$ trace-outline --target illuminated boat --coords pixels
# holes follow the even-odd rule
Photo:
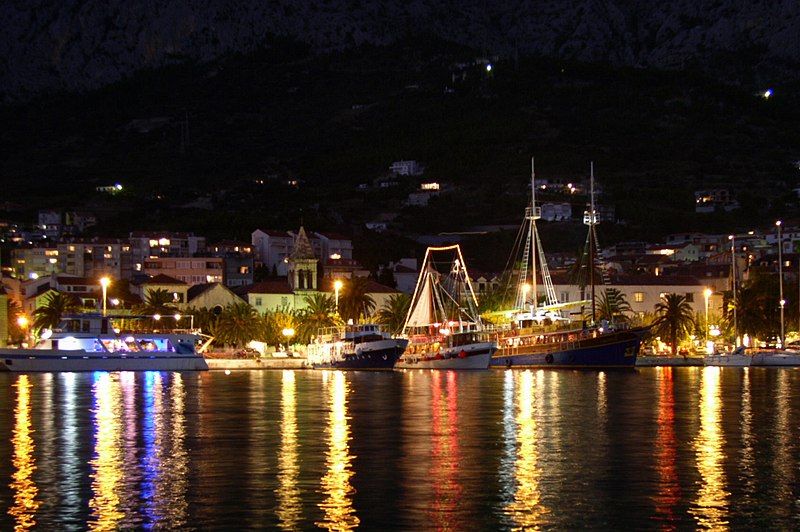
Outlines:
[[[402,332],[409,338],[409,346],[396,365],[397,369],[487,369],[492,355],[498,348],[484,328],[477,310],[477,302],[459,245],[426,249],[425,258]],[[437,270],[437,262],[434,258],[446,253],[447,259],[444,263],[448,270],[446,274]]]
[[[541,209],[536,206],[534,172],[532,163],[531,186],[531,204],[526,209],[524,221],[519,233],[518,245],[511,255],[518,257],[517,250],[522,249],[517,285],[514,290],[516,297],[513,309],[490,314],[510,318],[510,322],[498,328],[496,334],[498,349],[491,359],[491,366],[511,368],[515,367],[590,368],[634,367],[644,335],[649,331],[648,327],[628,328],[625,324],[597,323],[595,317],[595,281],[596,231],[597,216],[594,201],[594,178],[592,169],[590,181],[590,205],[584,216],[584,224],[589,226],[587,241],[588,283],[591,287],[591,299],[571,302],[558,302],[535,221],[541,218]],[[592,308],[589,323],[572,324],[569,316],[569,308],[585,306]],[[544,288],[544,305],[540,304],[538,290],[537,269]]]
[[[135,316],[104,316],[96,314],[82,314],[64,318],[60,326],[52,331],[45,330],[40,341],[33,349],[0,349],[0,371],[23,372],[75,372],[98,371],[190,371],[207,370],[208,366],[200,353],[211,341],[207,341],[201,346],[201,336],[190,332],[166,332],[126,331],[116,325],[151,317]]]
[[[307,354],[308,362],[312,368],[323,369],[382,370],[391,370],[405,349],[408,343],[406,339],[393,338],[378,325],[372,324],[362,324],[360,325],[348,325],[341,327],[331,327],[322,329],[313,342],[307,346]]]

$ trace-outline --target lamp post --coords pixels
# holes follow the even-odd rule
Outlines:
[[[20,315],[16,321],[17,325],[22,329],[24,333],[23,340],[26,345],[28,342],[28,333],[29,319],[24,315]]]
[[[110,277],[105,276],[100,279],[100,284],[102,288],[102,296],[103,300],[102,311],[103,316],[105,316],[107,312],[107,291],[108,287],[111,283]]]
[[[290,342],[295,333],[295,332],[294,328],[290,327],[285,327],[287,328],[282,329],[282,335],[286,338],[285,343],[286,341],[286,348],[287,354],[289,351]]]
[[[732,275],[732,288],[733,310],[734,345],[734,347],[738,347],[738,335],[737,312],[737,302],[736,297],[737,293],[736,276],[736,265],[735,242],[735,235],[729,235],[729,239],[731,242],[731,255],[732,263],[731,267]]]
[[[343,285],[342,281],[338,279],[336,279],[333,284],[335,293],[335,303],[337,314],[339,310],[339,293]]]
[[[780,323],[780,348],[783,349],[785,338],[784,310],[786,302],[784,298],[783,287],[783,272],[782,249],[782,237],[781,232],[782,222],[779,220],[775,222],[777,230],[778,259],[779,265],[779,287]]]

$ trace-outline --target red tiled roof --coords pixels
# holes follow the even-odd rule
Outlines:
[[[140,284],[144,285],[186,285],[187,283],[164,274],[159,274],[149,279],[145,280]]]
[[[384,285],[373,280],[374,279],[367,278],[366,283],[366,293],[400,293],[397,289]],[[333,284],[336,279],[328,278],[324,278],[321,283],[320,290],[326,292],[334,292]],[[346,287],[348,280],[343,278],[343,282]]]
[[[276,279],[264,281],[243,287],[241,291],[244,294],[256,293],[257,294],[293,294],[286,277]]]

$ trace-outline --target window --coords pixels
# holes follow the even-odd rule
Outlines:
[[[255,306],[260,307],[263,305],[262,297],[256,297],[255,300]]]
[[[283,306],[288,305],[288,297],[281,297],[281,305]]]
[[[685,294],[685,300],[690,303],[694,302],[694,293],[689,292]]]
[[[644,293],[642,292],[634,292],[634,302],[641,303],[644,301]]]
[[[239,273],[242,274],[248,274],[249,272],[249,267],[247,266],[240,266],[239,269]]]
[[[569,292],[564,291],[566,292],[561,292],[560,297],[560,301],[563,302],[568,302],[569,300]]]

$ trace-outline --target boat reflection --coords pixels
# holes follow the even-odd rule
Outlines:
[[[678,445],[675,433],[675,405],[673,385],[673,367],[660,367],[656,369],[658,384],[658,424],[655,445],[655,465],[658,476],[658,490],[654,497],[655,509],[654,519],[659,523],[662,530],[675,530],[677,521],[676,508],[681,495],[676,462]]]
[[[299,526],[302,508],[298,480],[299,473],[298,456],[295,370],[283,370],[281,390],[281,405],[282,421],[280,431],[280,447],[278,457],[278,488],[276,492],[278,503],[276,511],[280,528],[287,530],[294,530]]]
[[[59,446],[61,450],[59,454],[59,466],[60,470],[58,490],[62,498],[59,511],[59,518],[62,523],[78,524],[80,522],[79,511],[81,500],[81,471],[82,465],[78,454],[79,437],[76,400],[76,373],[61,373],[60,378],[63,391],[59,416],[61,423],[59,438]]]
[[[462,489],[458,477],[461,455],[459,444],[458,421],[458,392],[457,373],[453,371],[433,371],[431,375],[431,429],[432,435],[430,477],[433,489],[433,497],[429,515],[437,529],[456,527],[453,520],[462,498]],[[446,380],[444,386],[442,380]]]
[[[700,480],[697,496],[690,510],[700,528],[707,529],[722,529],[728,527],[728,504],[729,494],[725,489],[725,477],[722,463],[724,440],[721,424],[721,394],[720,379],[721,367],[704,367],[702,374],[700,396],[700,430],[693,443]]]
[[[123,490],[123,459],[121,440],[122,419],[120,383],[117,376],[104,372],[98,372],[93,375],[93,391],[94,401],[93,414],[95,430],[94,456],[90,462],[91,470],[90,474],[92,494],[89,504],[91,512],[90,528],[107,530],[118,528],[124,516],[120,503],[120,494]]]
[[[34,456],[35,443],[34,445],[31,415],[31,392],[33,387],[28,375],[20,375],[15,385],[16,389],[16,403],[14,411],[15,422],[12,436],[13,456],[12,463],[14,470],[10,487],[13,493],[13,506],[7,511],[15,520],[15,531],[28,530],[36,525],[35,515],[41,503],[37,498],[38,490],[33,478],[33,474],[36,468]]]
[[[537,386],[533,373],[529,370],[514,374],[516,391],[516,416],[512,419],[504,415],[504,424],[513,422],[516,434],[516,447],[512,447],[515,457],[513,476],[515,488],[512,500],[506,505],[505,512],[512,520],[513,526],[525,529],[534,529],[542,527],[542,518],[549,510],[542,505],[540,485],[541,470],[539,466],[538,431],[537,417],[540,413],[535,391]],[[507,402],[510,397],[506,395]]]
[[[353,474],[352,463],[353,457],[349,451],[350,432],[347,408],[348,385],[344,373],[340,371],[331,372],[330,379],[326,370],[323,374],[323,381],[330,393],[329,403],[330,411],[327,431],[329,448],[326,454],[326,463],[327,471],[321,482],[321,488],[326,499],[319,505],[324,514],[323,520],[316,523],[318,527],[330,530],[348,530],[356,528],[360,522],[354,509],[352,500],[354,491],[350,481]]]

